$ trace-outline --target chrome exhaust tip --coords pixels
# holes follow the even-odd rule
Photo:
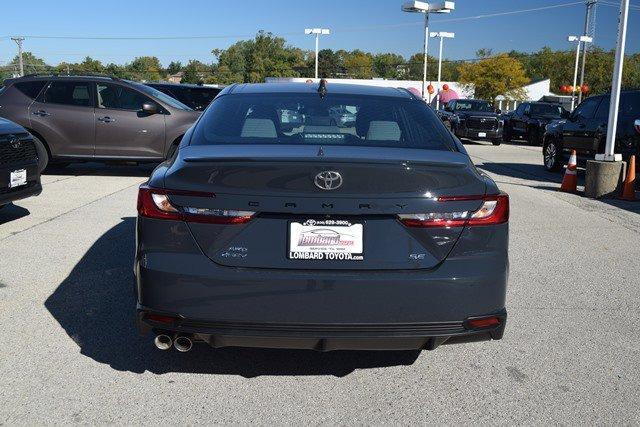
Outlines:
[[[176,337],[174,341],[174,348],[180,352],[186,352],[190,351],[193,345],[192,341],[189,337],[182,335]]]
[[[168,350],[172,347],[173,341],[171,337],[165,334],[157,334],[154,340],[154,343],[157,348],[161,350]]]

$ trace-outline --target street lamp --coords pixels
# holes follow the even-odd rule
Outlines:
[[[580,46],[580,42],[589,43],[593,41],[592,37],[586,36],[587,35],[581,36],[571,36],[566,39],[570,42],[576,42],[576,52],[574,72],[573,81],[573,88],[571,104],[571,110],[573,110],[575,105],[575,93],[577,82],[578,65],[579,61]]]
[[[320,28],[314,28],[312,29],[305,29],[305,35],[315,35],[315,78],[318,79],[318,67],[319,45],[319,35],[330,35],[330,29]]]
[[[440,94],[439,94],[441,82],[442,52],[443,54],[443,42],[444,38],[454,38],[456,33],[446,32],[431,32],[429,37],[436,37],[440,38],[439,50],[438,67],[438,81],[436,91],[436,110],[438,110],[440,106]]]
[[[421,1],[410,1],[402,4],[402,11],[413,13],[422,13],[425,15],[424,32],[424,42],[423,75],[422,90],[423,98],[426,98],[427,94],[426,88],[427,72],[427,57],[429,33],[428,29],[429,15],[431,13],[449,13],[455,9],[455,3],[452,1],[429,3]]]

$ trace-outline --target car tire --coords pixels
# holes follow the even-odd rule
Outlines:
[[[49,154],[47,149],[43,142],[39,138],[34,135],[32,135],[36,149],[38,157],[38,167],[40,174],[44,171],[49,164]]]
[[[499,146],[503,142],[501,138],[495,138],[491,140],[492,144],[495,146]]]
[[[547,171],[556,172],[561,170],[563,166],[563,161],[562,148],[555,139],[550,139],[544,143],[543,148],[543,161],[544,167]]]

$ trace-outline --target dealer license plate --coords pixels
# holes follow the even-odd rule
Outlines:
[[[300,260],[327,260],[350,261],[363,261],[363,223],[344,220],[322,220],[308,219],[303,221],[294,221],[290,223],[289,238],[289,259]]]
[[[27,173],[26,169],[22,169],[18,170],[15,170],[11,172],[10,173],[9,188],[13,188],[24,185],[27,183]]]
[[[478,137],[486,137],[487,133],[486,135],[486,132],[479,132],[478,135]]]

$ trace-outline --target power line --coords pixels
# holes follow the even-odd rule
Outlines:
[[[210,35],[188,36],[81,36],[58,36],[36,35],[24,35],[24,37],[32,39],[51,39],[74,40],[103,40],[114,41],[119,40],[123,41],[134,40],[195,40],[218,39],[251,38],[256,34],[236,34],[234,35]],[[583,1],[573,1],[575,2],[563,3],[533,8],[515,10],[457,18],[437,20],[439,22],[458,22],[470,20],[474,20],[532,12],[534,12],[583,4]],[[410,23],[389,24],[363,27],[338,28],[333,31],[351,32],[364,31],[369,31],[410,26],[422,25],[422,22],[412,22]],[[301,36],[301,32],[289,32],[287,33],[271,33],[277,36]]]

